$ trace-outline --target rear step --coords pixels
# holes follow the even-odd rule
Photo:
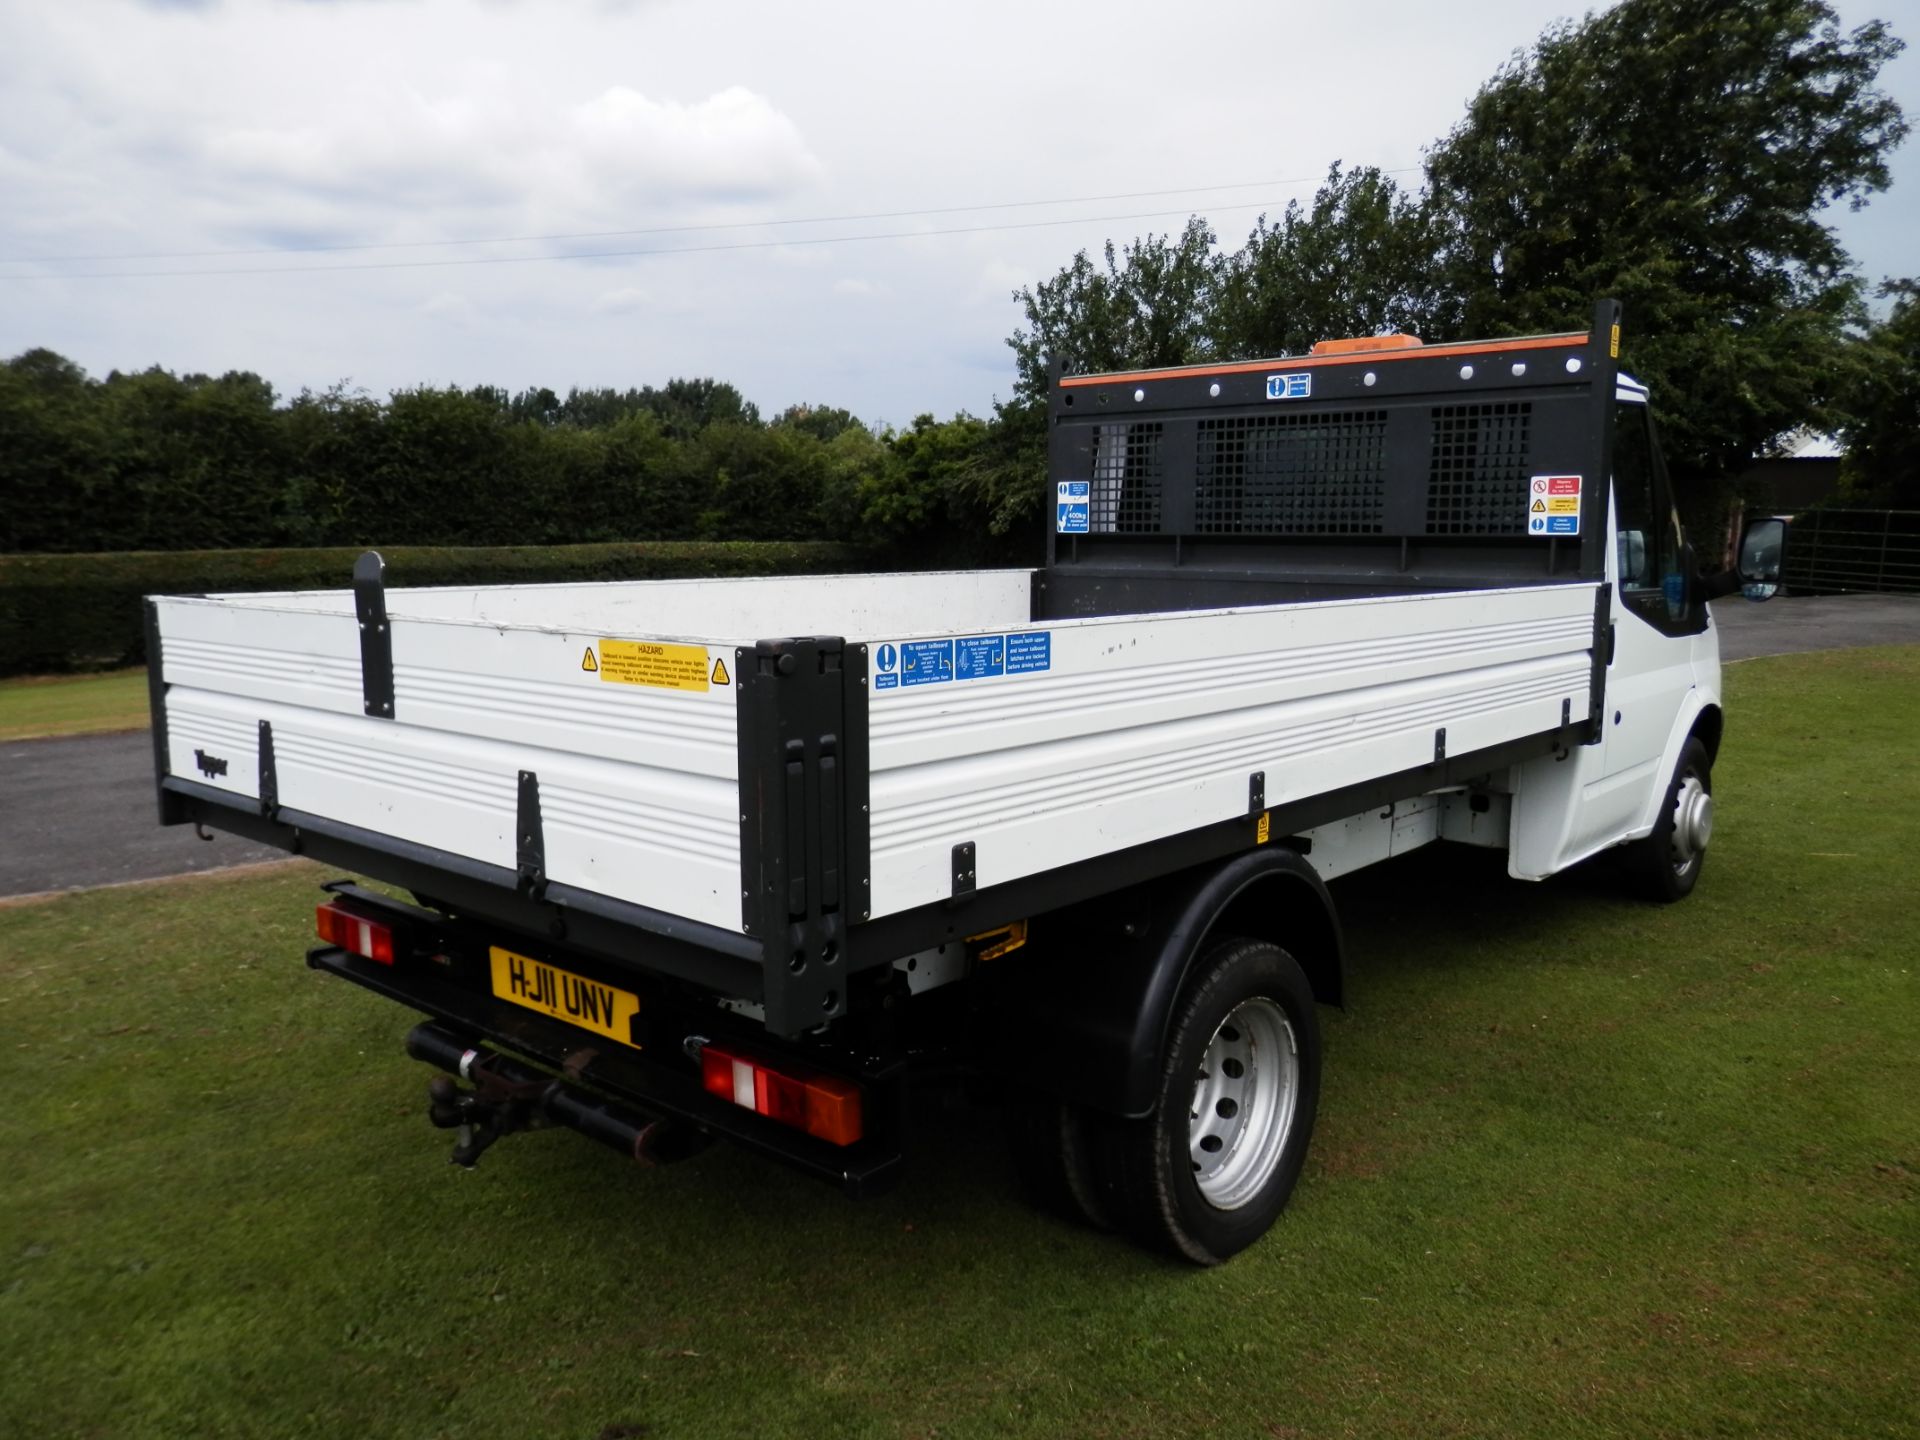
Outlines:
[[[591,1094],[460,1037],[438,1025],[425,1022],[406,1037],[407,1054],[471,1082],[476,1088],[468,1092],[443,1075],[429,1082],[429,1117],[435,1127],[458,1130],[451,1162],[470,1169],[493,1142],[514,1131],[563,1125],[651,1167],[689,1158],[711,1144],[713,1137],[684,1122],[649,1117]]]

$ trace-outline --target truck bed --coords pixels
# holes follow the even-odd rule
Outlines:
[[[378,594],[390,646],[390,711],[381,714],[355,591],[158,598],[152,604],[158,757],[177,791],[214,791],[265,812],[280,807],[509,871],[527,861],[525,775],[535,776],[542,880],[737,933],[754,934],[751,821],[780,762],[748,707],[752,678],[792,659],[766,636],[839,636],[856,699],[825,722],[828,758],[865,767],[865,814],[843,817],[860,840],[846,869],[848,922],[859,924],[1431,763],[1588,722],[1597,600],[1591,581],[1035,621],[1032,571],[1008,571],[389,590]]]

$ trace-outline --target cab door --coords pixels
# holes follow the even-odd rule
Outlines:
[[[1693,640],[1707,628],[1706,608],[1688,574],[1690,562],[1643,394],[1623,390],[1616,404],[1612,509],[1613,614],[1606,679],[1603,752],[1599,778],[1585,788],[1587,842],[1605,843],[1634,829],[1646,813],[1655,789],[1668,783],[1662,769],[1672,728],[1696,682]]]

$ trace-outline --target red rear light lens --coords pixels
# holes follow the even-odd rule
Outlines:
[[[710,1042],[701,1052],[702,1080],[707,1092],[836,1145],[849,1145],[859,1140],[863,1132],[861,1094],[858,1086],[840,1078],[799,1069],[775,1069],[770,1063]]]
[[[321,939],[364,958],[389,966],[395,963],[393,932],[387,924],[356,914],[336,902],[321,903],[316,910],[316,931]]]

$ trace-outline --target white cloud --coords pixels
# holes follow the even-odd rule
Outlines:
[[[867,279],[849,277],[836,280],[830,288],[833,294],[850,298],[864,299],[881,297],[887,293],[885,287]]]
[[[653,303],[652,297],[648,291],[634,287],[625,287],[601,293],[592,301],[591,308],[595,312],[609,314],[622,314],[650,307]]]
[[[653,99],[627,86],[614,86],[579,104],[538,103],[482,72],[461,92],[430,96],[408,87],[373,85],[332,125],[251,126],[217,131],[200,141],[202,187],[210,191],[247,191],[398,209],[449,204],[515,218],[544,232],[615,225],[648,205],[678,212],[701,206],[777,203],[808,189],[824,171],[793,123],[765,97],[735,85],[693,103]]]
[[[432,296],[417,307],[420,313],[435,319],[463,327],[470,325],[477,315],[475,304],[466,296],[452,293],[443,293]]]

